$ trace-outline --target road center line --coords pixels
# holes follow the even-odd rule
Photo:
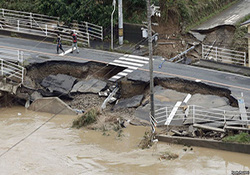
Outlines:
[[[199,79],[203,82],[211,83],[213,84],[225,86],[233,88],[240,89],[248,91],[250,91],[250,88],[248,88],[232,85],[216,82],[208,80],[203,79]],[[0,48],[6,48],[16,50],[20,50],[35,53],[44,54],[42,55],[58,56],[57,54],[47,53],[36,51],[13,47],[4,46],[0,46]],[[186,76],[182,75],[180,75],[169,73],[157,71],[152,71],[155,73],[176,77],[181,77],[179,78],[187,79],[195,81],[198,78]],[[102,61],[90,59],[77,57],[73,56],[66,56],[66,58],[78,59],[79,60],[92,61],[105,64],[112,64],[109,62]],[[149,70],[148,69],[140,68],[136,68],[139,70],[149,72]],[[113,65],[115,65],[114,63]],[[248,78],[247,76],[246,78]]]

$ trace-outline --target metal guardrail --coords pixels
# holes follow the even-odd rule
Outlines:
[[[202,47],[202,59],[207,59],[225,63],[241,65],[246,66],[246,54],[247,53],[238,51],[222,48],[206,45],[203,44]]]
[[[178,109],[170,125],[180,122],[184,124],[201,124],[205,123],[209,124],[213,124],[219,127],[227,125],[228,126],[240,125],[244,125],[245,126],[250,125],[250,112],[246,113],[248,119],[246,120],[242,120],[240,111],[231,111],[212,108],[208,109],[207,108],[195,105],[191,105],[189,106],[183,106],[179,108]],[[174,106],[168,106],[155,110],[155,115],[154,120],[156,121],[157,125],[164,125],[166,122]]]
[[[16,63],[15,63],[8,61],[5,60],[0,58],[0,73],[1,77],[3,77],[7,79],[13,81],[11,82],[19,83],[23,84],[24,78],[24,72],[25,68],[21,66]]]
[[[23,51],[15,50],[6,49],[0,48],[0,58],[5,60],[8,61],[14,62],[18,62],[22,63],[24,60],[24,56]]]
[[[0,48],[0,76],[3,78],[5,78],[12,81],[12,82],[19,83],[23,83],[24,79],[24,76],[25,68],[18,64],[22,64],[24,60],[24,55],[23,51],[17,50],[13,50]]]
[[[5,9],[0,9],[0,21],[1,29],[3,30],[16,31],[26,33],[31,33],[35,35],[39,35],[48,37],[52,37],[56,38],[57,33],[60,33],[63,39],[71,42],[72,40],[71,33],[74,29],[78,35],[78,42],[84,45],[90,45],[90,38],[94,38],[103,40],[103,27],[90,23],[86,22],[76,23],[72,23],[70,28],[67,26],[60,25],[59,18],[60,17],[56,17],[39,14],[27,12],[17,11]]]

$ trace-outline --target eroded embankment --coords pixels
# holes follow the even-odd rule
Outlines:
[[[112,83],[108,81],[108,79],[124,69],[123,68],[110,66],[103,64],[91,62],[81,63],[66,61],[49,61],[47,62],[34,64],[27,67],[27,74],[23,86],[19,88],[16,96],[23,104],[28,100],[33,101],[37,98],[53,96],[58,96],[74,107],[88,107],[100,105],[106,98],[98,96],[98,92],[86,91],[72,91],[73,87],[78,83],[88,81],[93,79],[97,82],[98,81],[102,82],[101,90],[105,90],[115,85],[119,86],[119,91],[116,97],[118,99],[125,99],[133,97],[137,95],[142,95],[142,101],[134,107],[140,106],[144,102],[148,101],[149,97],[149,83],[141,81],[129,81],[126,77],[122,79],[117,83]],[[171,89],[180,92],[193,94],[214,95],[227,98],[231,106],[237,106],[237,102],[231,95],[231,91],[221,87],[217,87],[203,83],[186,80],[178,78],[160,78],[156,77],[154,81],[156,86],[160,86],[167,89]],[[59,82],[54,82],[53,87],[44,86],[44,79],[48,84],[48,81],[56,81],[51,79],[52,76],[56,77],[58,75],[62,75],[71,80],[71,85],[63,84],[59,84],[65,80],[60,79]]]
[[[177,77],[173,78],[162,78],[156,77],[154,80],[154,85],[157,86],[162,86],[163,88],[170,89],[180,92],[185,93],[189,93],[193,95],[195,94],[210,95],[215,95],[220,97],[224,97],[228,99],[231,106],[236,107],[238,106],[237,100],[233,97],[231,95],[231,91],[228,89],[216,86],[209,85],[204,83],[200,82],[191,81],[182,79]],[[123,98],[127,98],[140,94],[144,94],[145,97],[150,95],[149,94],[149,83],[140,81],[134,82],[136,81],[130,81],[124,78],[120,83],[121,87],[121,95]]]

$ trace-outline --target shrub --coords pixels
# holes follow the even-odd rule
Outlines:
[[[97,117],[101,114],[100,113],[99,109],[95,108],[91,108],[91,109],[85,112],[82,116],[77,119],[73,121],[73,123],[72,127],[81,128],[81,127],[89,125],[97,121]]]
[[[250,144],[250,135],[247,133],[242,132],[242,133],[232,136],[228,136],[222,139],[224,140],[221,141],[226,142],[241,143],[246,143]]]

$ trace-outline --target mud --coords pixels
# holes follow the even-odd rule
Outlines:
[[[83,63],[67,61],[48,61],[44,63],[40,63],[29,65],[27,68],[27,78],[25,83],[23,84],[32,85],[35,87],[41,87],[37,85],[46,77],[50,75],[63,74],[69,75],[79,79],[83,79],[98,78],[104,80],[106,80],[115,75],[119,72],[123,70],[123,68],[116,67],[112,66],[106,66],[105,64],[89,62]]]
[[[194,175],[202,174],[206,175],[215,174],[231,174],[232,171],[250,171],[250,159],[249,155],[194,147],[190,148],[178,145],[159,143],[151,148],[143,150],[139,149],[138,145],[143,136],[145,131],[149,130],[149,127],[135,127],[130,125],[123,130],[123,137],[117,138],[115,132],[110,132],[105,135],[99,131],[83,129],[78,130],[70,127],[74,118],[71,116],[62,116],[58,115],[40,128],[41,129],[35,130],[39,127],[53,115],[49,114],[29,111],[22,107],[14,107],[12,108],[1,108],[0,111],[0,164],[1,174],[7,174],[11,175],[18,174],[44,174],[48,175],[61,174],[67,175],[78,174],[165,174],[173,175],[180,174]],[[180,156],[174,160],[159,160],[160,156],[167,151]],[[36,130],[33,134],[30,133]]]
[[[27,69],[27,75],[25,79],[24,86],[18,88],[16,101],[24,105],[34,91],[42,92],[44,93],[46,91],[40,84],[42,80],[46,77],[50,75],[62,74],[66,74],[77,78],[77,82],[78,81],[94,78],[106,81],[109,87],[115,84],[111,83],[107,79],[114,75],[118,72],[124,69],[97,63],[89,62],[83,63],[79,63],[67,61],[49,61],[44,63],[30,65]],[[181,92],[193,94],[197,93],[207,95],[214,95],[227,98],[231,106],[237,107],[237,100],[231,96],[231,91],[225,88],[221,87],[217,87],[199,82],[190,81],[178,78],[160,78],[156,77],[154,81],[155,82],[155,86],[159,85],[167,89],[172,89]],[[143,103],[147,103],[149,95],[149,83],[141,81],[130,81],[124,78],[118,83],[120,89],[119,94],[119,98],[128,98],[132,97],[136,95],[144,95]],[[96,95],[90,94],[69,94],[66,99],[62,99],[65,101],[70,105],[75,108],[85,109],[89,107],[96,106],[100,106],[103,101],[105,97],[100,98]],[[3,96],[0,100],[3,101]],[[112,110],[112,104],[110,108]],[[60,96],[62,98],[65,96]]]

